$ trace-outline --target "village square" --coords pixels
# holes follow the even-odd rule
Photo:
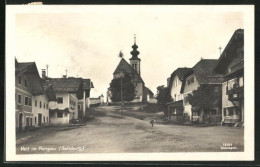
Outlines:
[[[36,62],[22,62],[15,58],[15,104],[16,148],[17,154],[50,153],[123,153],[140,152],[181,152],[244,151],[244,145],[244,29],[235,29],[225,47],[219,48],[220,54],[218,59],[203,57],[191,67],[181,66],[168,73],[172,74],[163,80],[164,85],[157,85],[155,93],[155,88],[148,87],[149,83],[143,79],[142,70],[150,67],[142,65],[142,55],[140,51],[136,34],[132,44],[125,44],[132,48],[131,53],[125,53],[119,49],[118,54],[118,62],[111,76],[111,82],[105,83],[107,90],[96,97],[92,96],[93,89],[100,89],[94,84],[98,77],[98,71],[96,77],[88,78],[68,75],[66,68],[64,75],[59,77],[52,77],[48,74],[50,69],[48,65],[43,69],[38,69]]]

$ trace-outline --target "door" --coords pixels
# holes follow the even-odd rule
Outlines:
[[[19,132],[22,132],[22,127],[23,121],[22,123],[23,118],[23,114],[21,112],[19,115]]]
[[[29,122],[29,117],[26,117],[26,127],[29,127],[30,123]]]
[[[38,126],[41,126],[42,124],[42,114],[38,113]]]

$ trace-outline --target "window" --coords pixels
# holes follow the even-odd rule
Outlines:
[[[189,85],[193,83],[194,81],[194,77],[191,77],[191,78],[187,80],[187,84]]]
[[[18,78],[18,83],[21,84],[22,84],[22,80],[20,75]]]
[[[46,117],[47,122],[46,120],[47,124],[48,122],[48,117]]]
[[[40,100],[40,109],[42,106],[42,104]]]
[[[24,80],[25,87],[27,87],[27,80]]]
[[[32,106],[32,100],[29,96],[28,101],[29,106]]]
[[[35,116],[35,125],[37,122],[37,118]]]
[[[45,123],[45,115],[43,118],[43,122]]]
[[[45,102],[44,104],[44,110],[45,108]]]
[[[58,111],[57,114],[57,118],[62,118],[63,116],[63,111]]]
[[[229,114],[230,116],[234,115],[233,112],[233,108],[230,108],[229,110]]]
[[[217,109],[211,109],[211,115],[217,115]]]
[[[35,100],[35,107],[37,107],[37,100]]]
[[[239,86],[242,87],[243,85],[243,77],[240,77],[239,80]]]
[[[63,102],[63,97],[57,97],[57,102],[58,104],[62,104]]]
[[[21,104],[22,98],[21,94],[18,94],[18,103]]]
[[[82,105],[78,104],[78,110],[81,110],[81,106]]]
[[[25,97],[25,105],[28,105],[28,97]]]
[[[237,83],[233,83],[232,87],[233,89],[237,88]]]
[[[48,109],[48,104],[46,104],[46,109]]]

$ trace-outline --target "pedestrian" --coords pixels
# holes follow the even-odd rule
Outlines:
[[[150,123],[152,126],[152,128],[155,122],[155,120],[153,118],[150,122]]]

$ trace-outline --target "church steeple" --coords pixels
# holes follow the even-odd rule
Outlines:
[[[137,50],[138,46],[136,44],[136,37],[134,34],[134,45],[132,46],[133,50],[130,52],[132,56],[129,60],[130,60],[130,63],[132,67],[136,70],[139,75],[140,75],[140,63],[141,59],[137,57],[139,56],[138,55],[141,53]]]
[[[135,59],[139,59],[140,60],[138,57],[138,55],[141,53],[137,50],[138,46],[136,44],[136,37],[134,34],[134,45],[132,46],[133,50],[130,52],[132,56],[133,57],[129,60]]]

